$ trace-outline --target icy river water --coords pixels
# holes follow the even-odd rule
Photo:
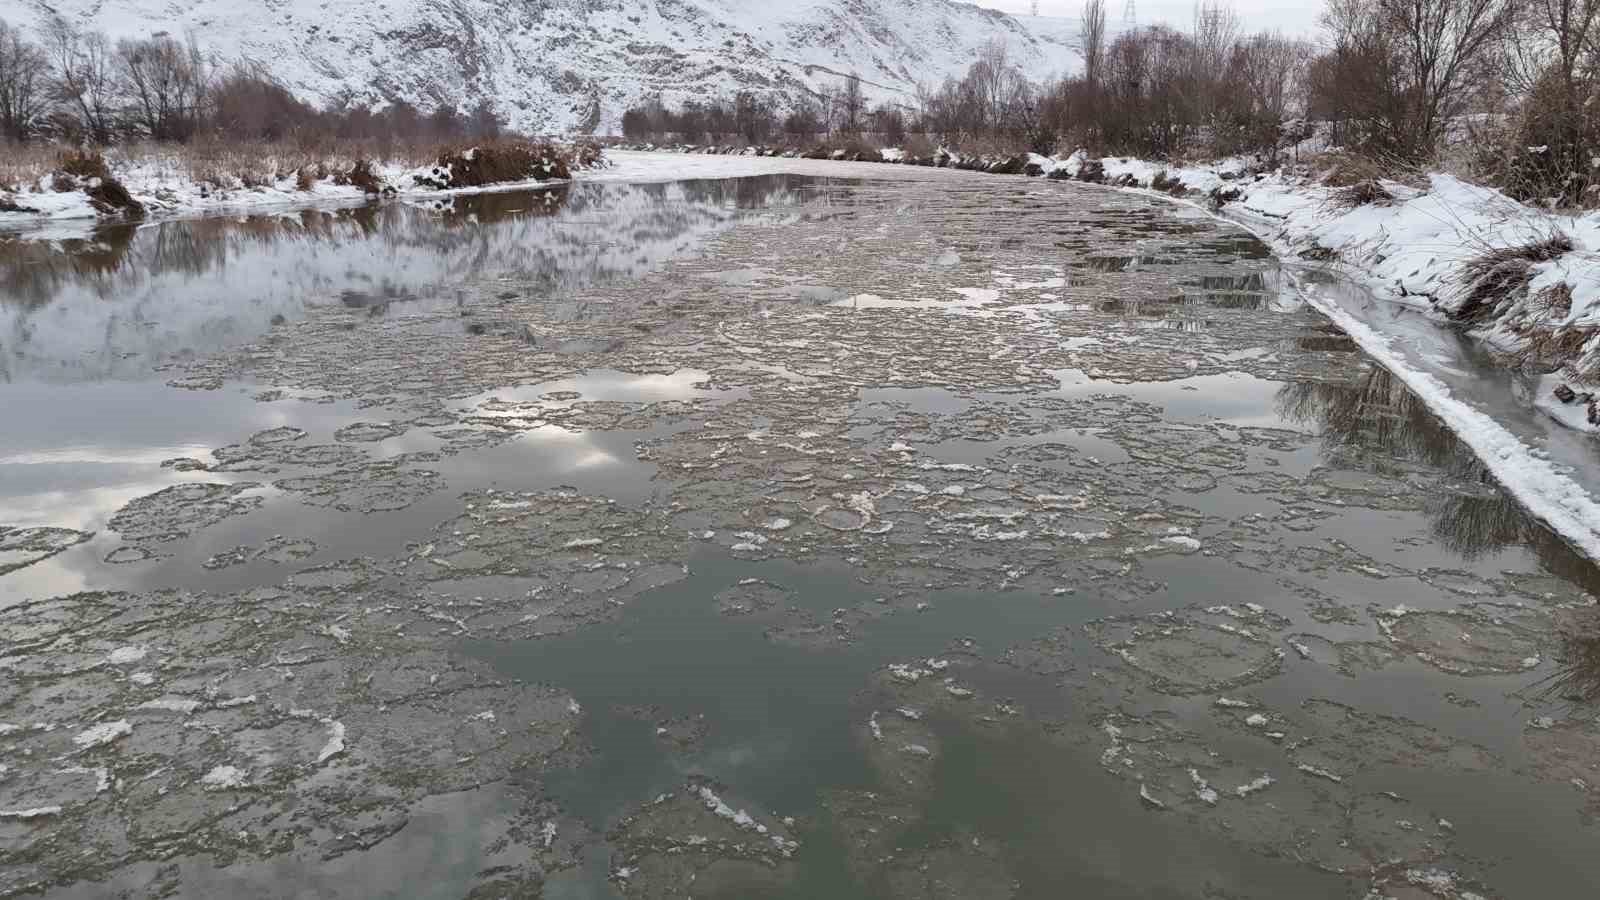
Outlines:
[[[870,181],[781,176],[652,184],[595,183],[445,201],[148,224],[77,234],[0,236],[0,896],[181,898],[1547,898],[1591,896],[1600,879],[1600,725],[1595,721],[1597,569],[1521,510],[1405,387],[1301,301],[1260,242],[1197,211],[1095,187],[947,172],[873,169]]]

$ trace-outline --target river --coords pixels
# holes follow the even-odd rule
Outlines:
[[[621,180],[467,197],[0,237],[0,897],[215,897],[1441,898],[1583,896],[1600,878],[1593,847],[1600,804],[1596,567],[1520,508],[1414,394],[1306,303],[1262,243],[1198,211],[1096,187],[931,170],[849,179],[789,175],[635,184]]]

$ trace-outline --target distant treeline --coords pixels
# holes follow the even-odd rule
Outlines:
[[[987,44],[964,75],[917,88],[914,96],[869,108],[856,75],[791,103],[780,118],[771,103],[754,94],[740,94],[731,101],[690,102],[673,111],[654,101],[624,114],[624,135],[635,140],[725,141],[805,143],[832,136],[867,136],[897,146],[910,134],[960,145],[1050,153],[1069,145],[1156,157],[1203,151],[1211,153],[1273,152],[1284,143],[1286,121],[1303,106],[1295,85],[1311,54],[1308,46],[1273,34],[1241,35],[1234,15],[1217,3],[1202,4],[1190,33],[1159,25],[1128,31],[1107,43],[1105,0],[1090,0],[1084,18],[1084,71],[1078,75],[1042,84],[1031,82],[1012,60],[1004,42]]]
[[[1317,45],[1273,32],[1245,33],[1238,16],[1221,0],[1201,0],[1188,30],[1153,24],[1109,36],[1106,0],[1086,0],[1081,25],[1082,71],[1047,83],[1030,83],[999,43],[986,47],[964,75],[921,87],[912,96],[868,110],[855,77],[777,111],[755,94],[667,109],[654,102],[628,112],[623,124],[630,139],[799,144],[866,133],[875,141],[898,145],[908,133],[960,146],[1043,152],[1084,148],[1097,152],[1160,158],[1255,153],[1269,160],[1310,135],[1307,122],[1317,122],[1334,144],[1400,165],[1434,164],[1446,150],[1467,173],[1528,199],[1593,202],[1600,187],[1600,0],[1329,0],[1321,16],[1326,39]]]

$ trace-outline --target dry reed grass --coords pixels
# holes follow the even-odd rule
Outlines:
[[[1504,302],[1525,291],[1533,277],[1532,264],[1553,260],[1573,250],[1574,245],[1570,237],[1558,230],[1553,230],[1548,234],[1519,245],[1486,249],[1468,261],[1456,279],[1456,284],[1466,292],[1463,300],[1450,315],[1458,322],[1475,323],[1495,314]]]

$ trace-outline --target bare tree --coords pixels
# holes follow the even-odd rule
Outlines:
[[[48,108],[47,75],[48,62],[42,50],[24,37],[20,31],[0,20],[0,136],[22,142],[32,136]]]
[[[44,26],[46,50],[56,75],[55,93],[57,101],[76,119],[83,136],[93,143],[104,144],[111,141],[116,127],[117,84],[112,49],[105,35],[99,32],[81,33],[64,19],[57,17],[48,20]]]
[[[1081,28],[1082,51],[1085,64],[1084,80],[1091,86],[1097,85],[1101,76],[1105,51],[1107,13],[1105,0],[1087,0],[1083,10]]]
[[[817,91],[817,109],[822,132],[832,132],[836,126],[839,114],[838,91],[834,86],[826,84],[819,87]]]
[[[1502,74],[1509,88],[1521,97],[1523,109],[1517,143],[1523,146],[1547,146],[1541,182],[1560,182],[1570,201],[1576,199],[1575,193],[1587,187],[1597,122],[1592,107],[1597,98],[1596,74],[1600,69],[1600,48],[1596,44],[1596,32],[1600,25],[1600,0],[1524,0],[1516,26],[1502,34]]]
[[[887,145],[893,147],[901,147],[906,139],[906,123],[904,114],[900,108],[883,103],[872,114],[876,131]]]
[[[1249,142],[1267,153],[1269,163],[1276,162],[1280,132],[1291,111],[1297,89],[1302,84],[1310,54],[1310,47],[1302,42],[1288,39],[1278,32],[1262,32],[1238,44],[1231,67],[1237,74],[1243,90],[1239,100],[1246,105],[1244,112],[1252,132]]]
[[[792,140],[812,141],[825,126],[817,104],[803,96],[795,100],[783,123],[783,131]]]
[[[862,120],[866,107],[859,76],[852,73],[846,80],[844,88],[839,97],[840,130],[847,134],[854,135],[860,133]]]
[[[117,70],[131,104],[133,120],[154,140],[187,140],[198,130],[204,113],[204,104],[208,98],[210,76],[206,62],[195,42],[181,44],[166,35],[145,40],[122,40],[116,47]]]
[[[776,128],[776,117],[770,99],[759,97],[752,92],[745,91],[737,93],[734,103],[734,114],[738,132],[749,145],[765,143]]]
[[[1224,121],[1231,111],[1229,107],[1240,98],[1231,89],[1237,74],[1230,67],[1240,35],[1240,27],[1237,13],[1223,0],[1199,0],[1195,7],[1191,52],[1187,60],[1186,84],[1188,93],[1193,99],[1196,113],[1207,127],[1217,129],[1238,123]]]
[[[1333,38],[1328,60],[1316,66],[1314,85],[1316,106],[1357,131],[1355,137],[1369,148],[1414,162],[1431,157],[1451,120],[1463,111],[1471,77],[1512,22],[1517,0],[1330,0],[1323,22]]]
[[[318,114],[316,110],[296,98],[286,86],[274,79],[265,66],[259,63],[240,63],[235,65],[216,81],[209,103],[212,114],[212,124],[219,132],[236,139],[276,141],[287,138],[297,129],[314,122]]]
[[[1515,0],[1371,0],[1376,6],[1382,25],[1390,29],[1399,55],[1399,66],[1410,102],[1408,130],[1414,139],[1404,148],[1413,159],[1429,154],[1436,147],[1449,119],[1460,112],[1464,80],[1472,66],[1512,22]]]

